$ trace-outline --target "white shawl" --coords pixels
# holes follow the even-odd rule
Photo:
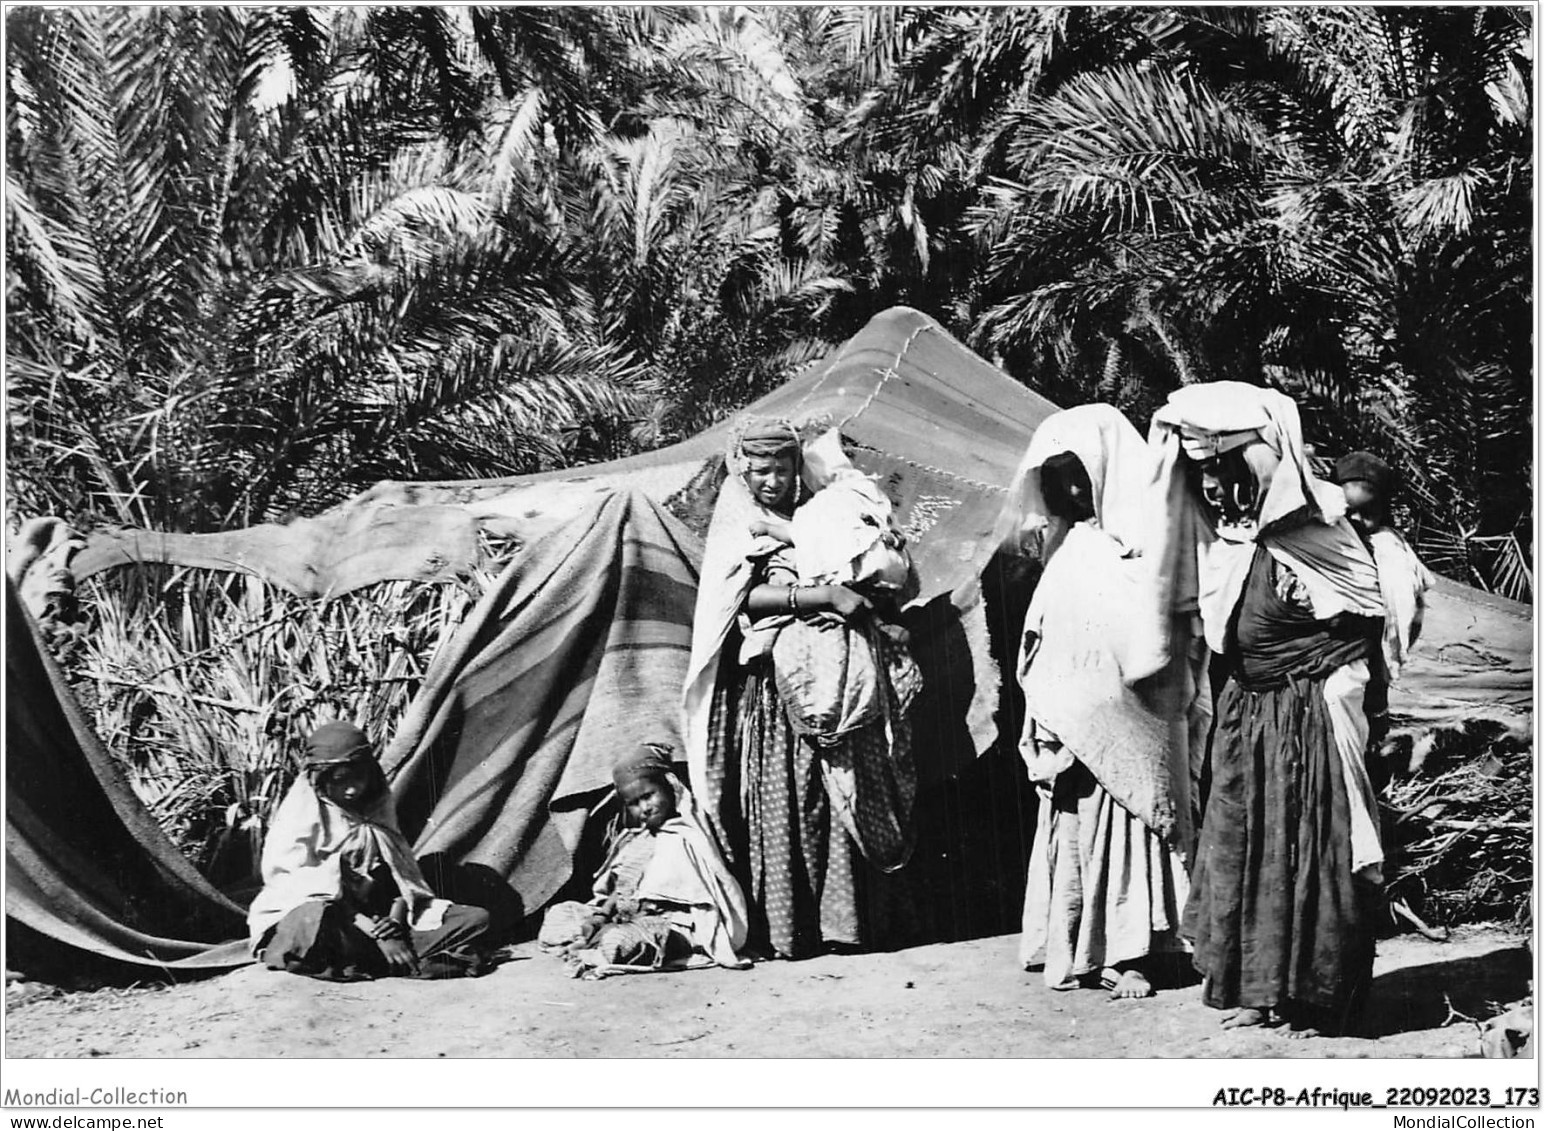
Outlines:
[[[1029,717],[1055,734],[1121,806],[1152,830],[1183,850],[1190,840],[1188,757],[1174,704],[1183,698],[1179,693],[1153,696],[1132,686],[1155,677],[1183,681],[1183,658],[1160,673],[1154,666],[1154,651],[1139,630],[1157,619],[1147,607],[1158,599],[1141,554],[1153,508],[1147,501],[1153,480],[1149,451],[1132,425],[1111,405],[1086,405],[1054,414],[1037,429],[1014,482],[1009,525],[1047,527],[1046,564],[1026,616],[1018,671]],[[1040,474],[1046,460],[1062,451],[1076,455],[1089,475],[1095,518],[1067,527],[1046,510]],[[1036,760],[1025,756],[1033,775]]]
[[[276,811],[264,844],[261,867],[264,885],[248,911],[249,936],[255,953],[266,932],[294,908],[311,901],[337,901],[343,896],[341,863],[347,850],[359,850],[366,860],[384,860],[410,910],[409,924],[416,930],[437,929],[450,902],[436,897],[424,879],[409,844],[398,826],[394,803],[389,793],[367,813],[357,815],[320,796],[304,774],[294,784]]]

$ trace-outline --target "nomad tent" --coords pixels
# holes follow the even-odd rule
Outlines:
[[[680,744],[677,712],[687,659],[702,535],[722,478],[727,422],[670,448],[593,467],[500,480],[382,484],[316,518],[208,536],[115,531],[93,535],[72,561],[77,577],[141,560],[246,572],[307,596],[332,596],[386,579],[452,580],[478,565],[485,536],[516,542],[520,550],[459,626],[442,641],[385,759],[403,818],[432,879],[515,920],[532,914],[585,872],[586,846],[617,750],[645,736]],[[926,687],[914,710],[920,772],[919,843],[900,895],[927,939],[961,938],[1015,928],[1028,849],[1030,796],[1015,750],[1020,719],[1010,670],[1029,585],[1020,564],[998,558],[993,531],[1004,493],[1031,434],[1056,407],[978,357],[920,312],[900,307],[878,316],[844,347],[746,410],[839,426],[859,467],[876,476],[893,501],[916,565],[918,589],[904,611]],[[1528,608],[1445,583],[1435,595],[1423,641],[1392,706],[1418,725],[1483,716],[1522,730],[1531,728],[1531,620]],[[52,788],[38,768],[49,760],[100,756],[93,738],[63,750],[18,733],[14,667],[9,781],[37,778],[28,799]],[[51,893],[6,902],[9,916],[76,947],[93,942],[40,913]],[[12,801],[7,838],[46,858],[53,841],[35,830],[23,841]],[[114,905],[104,905],[97,935],[110,935]],[[58,680],[46,685],[50,696],[69,698]]]
[[[244,942],[217,946],[244,933],[244,910],[215,890],[171,844],[90,727],[58,669],[39,642],[35,625],[7,580],[6,671],[6,909],[9,938],[8,966],[58,970],[59,944],[106,959],[169,969],[194,970],[231,966],[248,960]]]

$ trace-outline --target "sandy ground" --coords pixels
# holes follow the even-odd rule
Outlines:
[[[868,955],[829,956],[796,963],[768,963],[744,972],[717,969],[583,981],[568,979],[560,962],[527,943],[513,949],[513,958],[482,980],[429,983],[395,980],[338,986],[252,967],[194,983],[68,992],[21,981],[8,987],[5,1036],[7,1058],[144,1057],[193,1058],[254,1057],[859,1057],[1474,1057],[1480,1052],[1476,1025],[1455,1015],[1483,1018],[1529,993],[1532,964],[1526,940],[1497,929],[1473,929],[1440,944],[1415,935],[1381,942],[1366,1035],[1337,1039],[1287,1040],[1279,1030],[1219,1030],[1217,1013],[1201,1005],[1199,986],[1167,991],[1149,1000],[1116,1003],[1097,990],[1055,993],[1016,964],[1016,936],[1003,936]]]

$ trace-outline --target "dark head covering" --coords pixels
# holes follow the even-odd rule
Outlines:
[[[1390,465],[1372,453],[1365,451],[1357,451],[1342,457],[1336,462],[1334,469],[1334,479],[1337,484],[1343,484],[1355,480],[1365,481],[1378,497],[1385,502],[1391,498],[1395,483],[1394,473]]]
[[[307,740],[303,766],[309,771],[320,770],[358,761],[375,761],[374,749],[365,733],[354,725],[340,721],[332,721],[319,726]]]
[[[621,757],[615,765],[613,771],[614,784],[619,791],[626,783],[645,777],[664,780],[671,771],[674,748],[667,744],[648,742],[642,744],[633,751]]]
[[[788,421],[780,419],[750,418],[739,436],[739,451],[742,456],[753,456],[761,458],[773,458],[784,454],[797,456],[800,450],[800,440],[798,432]]]

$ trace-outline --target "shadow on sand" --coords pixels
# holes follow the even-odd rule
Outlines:
[[[1500,947],[1490,953],[1397,969],[1374,979],[1366,1015],[1357,1035],[1375,1037],[1438,1028],[1457,1014],[1483,1021],[1498,1012],[1498,1007],[1527,996],[1534,963],[1525,947]]]

